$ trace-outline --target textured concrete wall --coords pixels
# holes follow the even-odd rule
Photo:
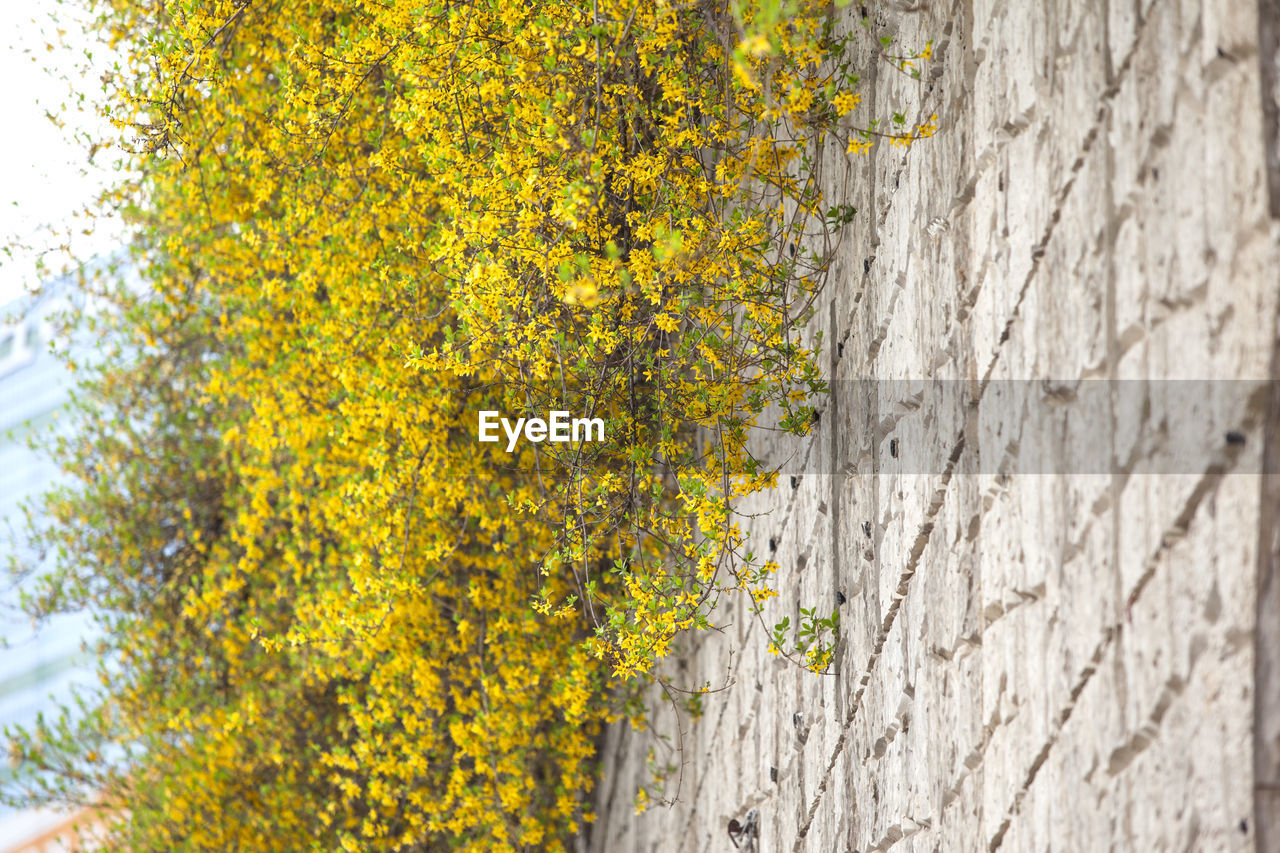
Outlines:
[[[591,850],[729,851],[728,821],[759,810],[758,851],[1280,849],[1280,830],[1266,801],[1280,779],[1275,630],[1278,488],[1273,386],[1280,291],[1280,221],[1270,218],[1262,82],[1275,56],[1260,55],[1257,0],[1094,0],[1075,2],[934,1],[917,10],[869,9],[909,44],[935,39],[938,74],[924,90],[881,65],[866,105],[920,101],[937,105],[943,131],[930,143],[849,159],[836,149],[825,152],[828,185],[858,207],[815,327],[826,329],[834,385],[798,480],[748,502],[757,551],[775,542],[782,594],[765,620],[845,599],[835,673],[817,678],[768,656],[764,631],[739,608],[721,613],[724,631],[696,639],[668,673],[680,684],[729,683],[696,722],[659,713],[652,732],[610,731]],[[668,790],[679,802],[634,816],[631,802],[652,747],[659,761],[684,762]],[[920,380],[922,398],[905,397],[864,379]],[[955,380],[963,395],[934,399],[929,379]],[[1039,405],[1053,418],[1027,417]]]

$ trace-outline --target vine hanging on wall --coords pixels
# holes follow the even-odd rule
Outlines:
[[[823,199],[808,145],[830,133],[855,151],[883,136],[904,144],[932,133],[937,120],[848,127],[860,105],[849,37],[837,37],[825,4],[550,2],[187,0],[176,3],[99,0],[100,23],[128,58],[106,100],[138,176],[103,201],[125,211],[136,231],[135,259],[153,289],[142,299],[115,290],[114,329],[132,345],[100,371],[83,399],[83,430],[61,455],[80,485],[51,494],[37,543],[62,557],[31,606],[35,613],[90,607],[104,624],[102,694],[80,716],[17,736],[31,797],[91,801],[113,818],[108,850],[559,849],[588,821],[595,734],[616,713],[615,688],[651,674],[681,632],[708,628],[724,595],[769,598],[772,564],[747,556],[732,502],[777,480],[746,451],[746,436],[770,405],[794,432],[809,428],[808,397],[826,386],[800,331],[821,285],[834,234],[854,218],[852,207]],[[557,410],[604,423],[604,442],[478,442],[479,412],[538,414]],[[788,654],[817,671],[829,664],[836,622],[812,612]]]

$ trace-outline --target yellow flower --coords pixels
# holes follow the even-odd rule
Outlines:
[[[755,587],[749,591],[755,603],[760,603],[778,596],[778,591],[765,587]]]
[[[563,302],[569,305],[581,305],[587,308],[594,308],[601,302],[596,282],[592,279],[582,279],[574,282],[566,291]]]
[[[850,143],[846,153],[855,154],[864,154],[873,147],[874,143],[870,139],[853,138]]]
[[[741,43],[741,48],[747,55],[759,57],[769,55],[772,51],[772,46],[770,40],[767,35],[758,32],[750,35]]]
[[[808,88],[802,87],[796,87],[789,93],[788,100],[788,106],[793,113],[803,113],[809,110],[812,104],[813,98],[813,94]]]
[[[861,95],[858,93],[853,93],[841,90],[832,101],[838,114],[842,116],[846,115],[853,111],[861,102]]]

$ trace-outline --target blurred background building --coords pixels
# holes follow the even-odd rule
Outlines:
[[[0,727],[29,726],[42,714],[55,719],[60,705],[69,702],[75,687],[90,688],[95,684],[95,663],[84,644],[93,634],[93,625],[85,614],[63,615],[37,626],[18,607],[22,587],[10,578],[6,569],[12,556],[27,562],[38,558],[24,541],[22,506],[59,482],[59,470],[48,455],[31,446],[31,440],[45,438],[67,429],[66,407],[75,381],[53,348],[71,349],[70,355],[82,364],[93,356],[87,343],[56,340],[57,313],[75,308],[76,292],[72,278],[55,281],[35,297],[26,297],[0,307],[0,638]],[[18,810],[0,804],[0,852],[71,850],[61,839],[75,815],[48,810]],[[0,763],[0,783],[12,781],[23,769],[6,756]]]

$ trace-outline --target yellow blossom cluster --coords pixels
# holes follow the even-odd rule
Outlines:
[[[751,4],[549,0],[98,0],[97,9],[130,64],[117,75],[110,115],[135,140],[135,179],[114,196],[138,231],[135,259],[152,289],[145,299],[115,293],[115,326],[132,341],[102,372],[85,408],[86,429],[64,457],[83,486],[50,499],[58,522],[45,536],[65,556],[37,604],[48,611],[83,605],[105,614],[103,695],[75,725],[41,728],[18,745],[60,795],[89,797],[114,815],[107,850],[565,850],[589,820],[596,739],[627,682],[648,677],[682,631],[706,629],[722,596],[739,592],[758,605],[778,594],[744,552],[732,500],[776,480],[747,453],[746,436],[766,406],[781,407],[792,430],[808,429],[804,398],[824,386],[797,333],[820,283],[826,259],[796,251],[824,218],[803,141],[777,131],[853,110],[859,99],[818,74],[831,36],[824,3],[789,3],[787,18],[756,27]],[[557,410],[606,421],[605,442],[490,444],[476,440],[480,410],[525,415]],[[816,645],[804,663],[821,670],[830,652]]]

